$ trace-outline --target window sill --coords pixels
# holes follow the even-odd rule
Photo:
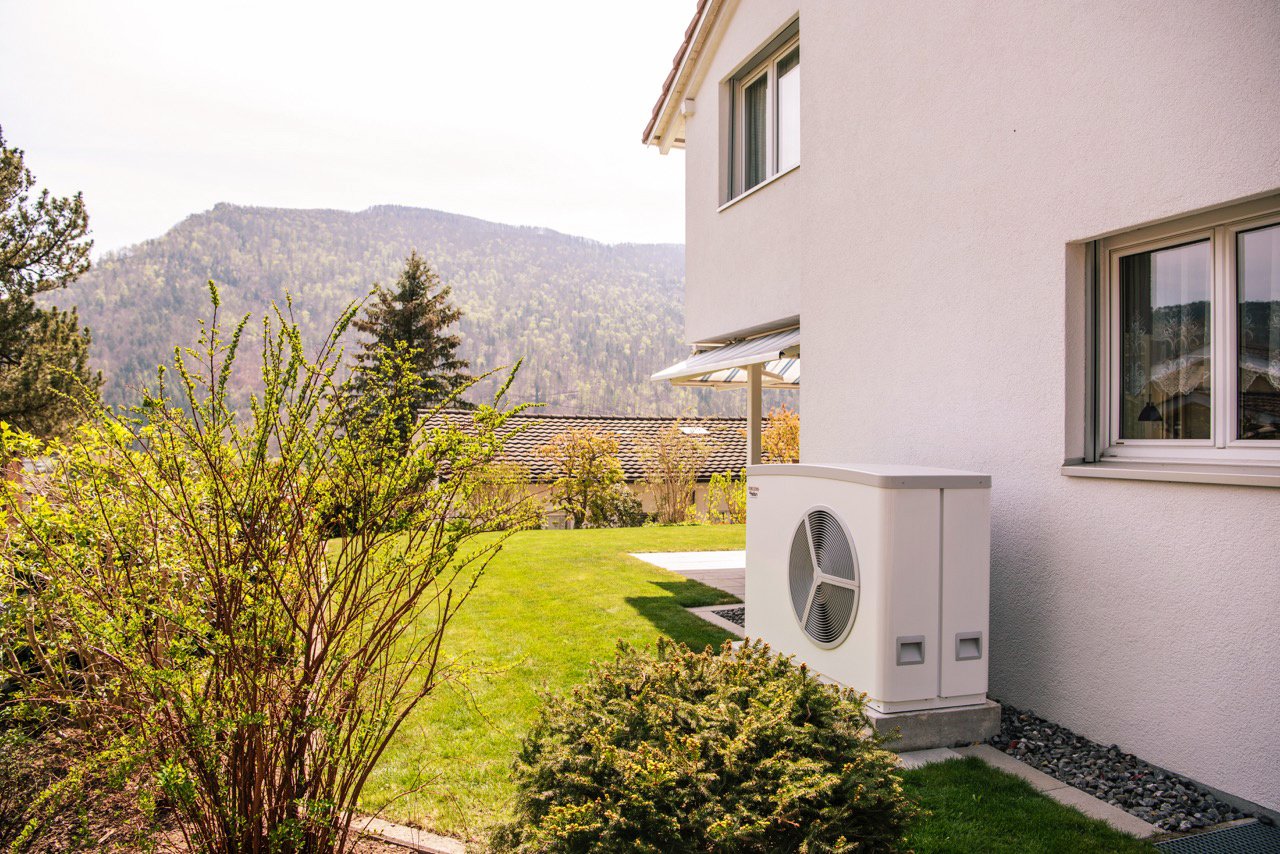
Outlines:
[[[735,205],[739,202],[759,192],[785,176],[790,174],[798,169],[801,164],[797,163],[761,182],[753,187],[721,205],[716,212],[721,212]]]
[[[1162,463],[1108,460],[1094,463],[1073,462],[1065,463],[1060,470],[1061,474],[1070,477],[1080,477],[1251,486],[1280,488],[1280,465],[1236,465],[1207,463]]]

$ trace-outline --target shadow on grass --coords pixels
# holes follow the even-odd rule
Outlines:
[[[625,601],[662,633],[673,640],[699,650],[708,645],[717,647],[726,640],[733,639],[732,635],[689,612],[685,608],[710,605],[738,603],[739,599],[727,593],[692,580],[652,582],[665,591],[666,595],[627,597]]]
[[[665,581],[651,582],[656,586],[666,591],[672,595],[674,602],[682,608],[724,604],[737,604],[741,601],[736,596],[693,580],[686,580],[676,581]]]

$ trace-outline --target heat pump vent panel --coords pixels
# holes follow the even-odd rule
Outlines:
[[[830,509],[815,508],[807,512],[794,533],[790,549],[789,582],[793,608],[797,620],[805,634],[819,647],[832,648],[839,645],[847,638],[856,620],[859,596],[858,566],[855,548],[847,527]]]

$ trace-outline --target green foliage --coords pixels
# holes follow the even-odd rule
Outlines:
[[[82,197],[53,197],[44,189],[33,201],[30,195],[35,182],[20,149],[7,147],[0,131],[0,418],[45,438],[64,435],[74,426],[77,413],[76,398],[96,399],[103,378],[88,369],[89,332],[79,326],[77,314],[37,306],[35,296],[64,287],[88,269],[92,241],[87,238],[88,220]]]
[[[463,511],[467,513],[492,512],[496,509],[505,510],[505,515],[494,523],[495,528],[503,530],[521,530],[540,527],[543,521],[543,507],[541,501],[530,495],[531,475],[527,468],[517,463],[497,461],[477,471],[468,506]]]
[[[26,297],[66,286],[89,268],[89,257],[92,241],[87,239],[88,219],[82,196],[52,197],[46,188],[32,201],[30,194],[36,180],[25,164],[22,150],[6,146],[0,129],[0,298]]]
[[[763,461],[770,463],[800,463],[800,417],[797,411],[784,405],[773,408],[768,413],[766,427],[762,430],[761,446]]]
[[[96,400],[103,382],[101,373],[91,370],[88,363],[91,340],[89,331],[79,326],[76,311],[62,312],[56,308],[33,309],[30,320],[18,336],[21,355],[14,363],[0,366],[0,420],[8,422],[18,429],[46,438],[66,436],[79,421],[83,413],[83,399]],[[4,315],[9,306],[0,301],[0,315]]]
[[[538,449],[538,453],[552,463],[554,470],[550,491],[551,504],[573,518],[573,528],[594,527],[621,527],[643,524],[644,516],[640,503],[626,485],[624,472],[618,458],[619,440],[612,434],[582,427],[569,429]]]
[[[707,489],[707,507],[703,521],[712,524],[744,524],[746,520],[747,483],[746,470],[742,469],[737,476],[732,472],[725,472],[712,475]]]
[[[763,851],[891,851],[901,849],[906,826],[915,813],[894,773],[895,759],[870,732],[860,696],[826,684],[758,642],[699,653],[661,639],[654,655],[620,643],[614,661],[598,665],[570,697],[550,700],[523,746],[515,767],[519,789],[515,820],[496,835],[498,848],[517,851],[736,852]]]
[[[379,393],[405,405],[398,407],[409,415],[399,424],[400,444],[406,442],[419,411],[456,397],[457,393],[472,383],[472,377],[467,374],[468,363],[455,355],[461,339],[448,331],[463,315],[450,301],[451,291],[415,251],[408,258],[392,292],[376,285],[372,302],[366,305],[364,317],[353,321],[354,329],[367,336],[356,356],[356,369],[352,379],[353,393],[366,396],[374,384],[386,383]],[[389,371],[388,365],[397,365],[397,370]]]
[[[372,392],[355,400],[340,381],[336,341],[358,307],[350,306],[310,358],[290,303],[262,319],[262,391],[241,414],[229,405],[228,385],[248,320],[227,331],[219,323],[220,294],[211,286],[213,317],[194,348],[180,348],[138,405],[123,414],[98,406],[68,441],[47,443],[0,423],[0,457],[52,457],[58,464],[48,476],[2,483],[0,507],[7,516],[7,536],[0,544],[0,671],[18,685],[22,711],[82,730],[98,757],[143,757],[157,798],[171,806],[190,845],[206,851],[344,851],[351,843],[347,823],[369,774],[402,721],[449,673],[441,658],[444,633],[504,538],[473,539],[503,512],[474,504],[474,475],[499,455],[508,429],[500,399],[475,411],[467,431],[443,426],[413,437],[407,449],[391,449],[406,402]],[[335,504],[351,510],[339,538],[329,542],[325,509]]]
[[[256,208],[222,204],[182,221],[164,235],[103,258],[70,289],[71,298],[95,334],[94,353],[109,369],[104,393],[108,402],[127,402],[131,390],[144,383],[202,313],[201,295],[185,284],[211,278],[222,283],[229,313],[262,313],[274,297],[288,289],[305,308],[296,318],[307,340],[317,340],[349,301],[367,293],[369,281],[393,281],[403,267],[406,250],[416,246],[443,280],[452,286],[454,300],[465,315],[458,321],[459,353],[478,373],[525,359],[511,392],[514,399],[548,403],[568,411],[658,415],[694,411],[702,415],[743,415],[742,396],[650,382],[652,371],[688,356],[683,331],[684,251],[679,245],[607,245],[538,228],[508,226],[427,209],[381,206],[358,212]],[[230,379],[231,402],[240,406],[261,383],[251,364],[244,364]]]

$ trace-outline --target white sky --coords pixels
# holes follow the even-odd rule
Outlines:
[[[84,190],[98,253],[159,235],[189,214],[220,203],[353,209],[386,203],[435,208],[507,223],[544,226],[609,242],[683,242],[683,154],[664,157],[638,140],[695,5],[694,0],[491,0],[417,0],[205,2],[190,0],[0,0],[0,122],[8,144],[22,148],[39,183],[60,194]]]

